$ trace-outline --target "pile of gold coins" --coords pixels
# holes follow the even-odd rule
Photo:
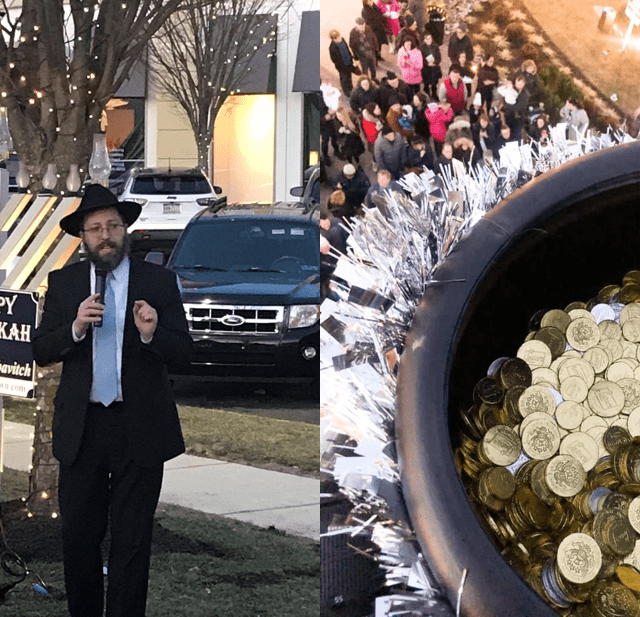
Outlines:
[[[473,390],[474,405],[461,415],[459,446],[455,452],[456,464],[478,514],[510,564],[520,572],[534,590],[560,615],[588,617],[637,617],[640,613],[640,380],[640,271],[627,272],[620,286],[607,286],[590,302],[574,302],[562,310],[541,311],[532,318],[530,331],[514,358],[498,358]]]

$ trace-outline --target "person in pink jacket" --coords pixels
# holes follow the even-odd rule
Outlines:
[[[412,39],[406,39],[398,54],[398,64],[402,71],[402,80],[409,85],[415,94],[419,91],[422,80],[422,75],[423,59],[421,51],[415,45]]]
[[[398,0],[377,0],[377,5],[380,9],[385,17],[387,30],[393,40],[401,29],[399,19],[399,13],[400,9]]]
[[[448,103],[441,103],[431,102],[425,111],[425,116],[429,123],[430,133],[433,138],[436,155],[440,156],[445,139],[447,130],[447,125],[453,118],[453,111],[451,107]]]

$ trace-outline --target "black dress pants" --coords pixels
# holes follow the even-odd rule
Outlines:
[[[92,403],[88,405],[85,429],[79,455],[73,465],[60,467],[59,486],[59,499],[62,525],[64,570],[69,612],[71,617],[103,617],[104,587],[103,566],[100,548],[109,524],[111,537],[108,565],[106,605],[106,617],[144,617],[147,593],[153,521],[162,483],[163,463],[143,467],[131,458],[127,442],[125,424],[126,419],[122,403],[114,403],[108,407]]]

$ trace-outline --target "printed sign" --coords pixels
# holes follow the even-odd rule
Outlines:
[[[31,347],[31,340],[36,327],[36,322],[38,310],[38,294],[34,292],[18,291],[0,289],[0,394],[8,395],[22,398],[34,398],[34,387],[36,366],[33,357]]]

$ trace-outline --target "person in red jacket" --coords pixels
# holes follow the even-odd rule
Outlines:
[[[458,113],[465,108],[466,96],[465,85],[461,77],[461,73],[459,65],[453,64],[450,67],[448,77],[442,81],[438,93],[438,97],[441,102],[449,102],[454,113]]]
[[[378,104],[374,102],[370,102],[364,107],[362,114],[362,123],[363,131],[366,137],[367,143],[367,148],[369,152],[373,152],[373,147],[383,125],[382,113]]]
[[[453,110],[449,104],[445,102],[438,103],[432,102],[427,107],[425,111],[425,116],[429,124],[431,136],[433,137],[436,156],[440,156],[445,139],[447,130],[447,123],[453,119]]]

